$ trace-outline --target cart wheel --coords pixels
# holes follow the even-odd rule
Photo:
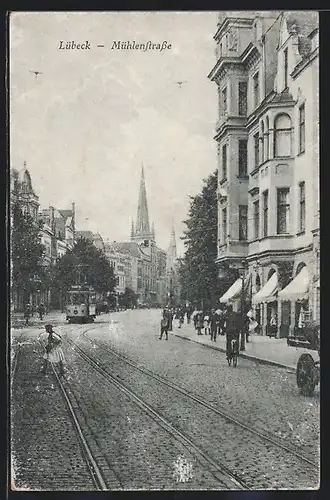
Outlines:
[[[314,390],[316,384],[314,378],[314,360],[310,354],[302,354],[299,359],[297,365],[296,375],[297,379],[297,384],[300,390],[303,395],[310,396],[313,394]]]
[[[237,365],[237,357],[236,353],[233,357],[233,365],[236,369]]]

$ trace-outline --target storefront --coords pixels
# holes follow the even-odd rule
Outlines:
[[[292,334],[297,329],[301,328],[303,323],[307,320],[312,320],[312,311],[310,310],[309,299],[310,276],[307,267],[303,266],[293,280],[282,290],[279,292],[278,297],[281,302],[290,303],[291,305],[291,324],[290,333]]]
[[[268,280],[265,284],[252,298],[252,305],[256,308],[261,305],[261,330],[263,334],[271,335],[276,337],[278,330],[278,305],[277,301],[278,285],[278,274],[274,271],[270,276]]]

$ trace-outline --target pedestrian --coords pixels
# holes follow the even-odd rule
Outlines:
[[[202,335],[201,331],[203,327],[203,316],[202,311],[198,311],[196,315],[196,325],[197,335]]]
[[[216,310],[214,309],[212,309],[211,316],[211,320],[210,324],[211,328],[210,329],[211,337],[211,341],[217,342],[216,341],[217,333],[219,322],[219,317]]]
[[[24,309],[24,313],[25,325],[28,325],[31,314],[31,307],[30,303],[27,303]]]
[[[194,328],[196,329],[197,318],[198,312],[197,308],[195,306],[195,308],[192,314],[192,318],[194,323]]]
[[[53,363],[58,365],[60,375],[64,375],[64,367],[65,359],[63,351],[61,347],[62,341],[61,336],[54,331],[51,324],[45,325],[45,329],[48,334],[47,341],[45,348],[45,353],[43,357],[44,361],[42,368],[41,373],[45,374],[47,373],[48,363]]]
[[[187,324],[190,324],[192,312],[190,304],[187,308],[187,313],[186,311],[187,317]]]
[[[39,319],[42,320],[43,320],[43,316],[45,315],[45,308],[43,303],[40,303],[38,309]]]
[[[206,312],[206,314],[204,316],[204,333],[205,335],[209,335],[210,333],[210,316],[208,312]]]
[[[161,330],[159,339],[162,340],[162,339],[164,332],[166,336],[166,340],[168,340],[168,336],[169,320],[168,314],[164,309],[163,314],[161,321]]]

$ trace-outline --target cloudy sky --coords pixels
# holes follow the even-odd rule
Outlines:
[[[131,222],[136,216],[141,167],[144,163],[150,218],[155,224],[157,242],[164,250],[168,248],[172,218],[175,224],[179,253],[183,252],[183,245],[180,241],[189,205],[189,196],[200,191],[202,180],[216,169],[216,145],[213,138],[217,116],[217,87],[206,78],[215,63],[215,45],[213,37],[216,30],[217,16],[215,12],[88,13],[13,13],[10,22],[10,141],[11,167],[21,169],[25,160],[32,177],[33,185],[42,207],[70,208],[72,200],[76,202],[77,228],[99,231],[103,237],[118,241],[129,239]],[[161,43],[165,39],[172,49],[164,51],[110,50],[114,40]],[[92,50],[58,50],[60,40],[80,43],[89,40]],[[181,88],[175,82],[186,81]],[[36,77],[31,71],[43,72]],[[96,44],[105,44],[99,49]]]

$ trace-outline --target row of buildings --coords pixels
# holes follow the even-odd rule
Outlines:
[[[76,230],[75,204],[72,203],[71,209],[58,209],[52,206],[46,209],[40,209],[39,198],[36,194],[32,185],[31,176],[24,162],[24,168],[19,171],[13,168],[11,172],[11,207],[18,203],[23,213],[30,215],[35,222],[42,222],[40,233],[42,243],[44,247],[44,266],[51,266],[68,251],[72,249],[76,241],[81,237],[89,240],[98,248],[104,252],[113,268],[117,281],[115,292],[117,299],[125,293],[126,288],[130,288],[137,296],[138,303],[150,306],[161,305],[178,300],[179,290],[177,275],[177,259],[175,235],[173,227],[168,253],[158,247],[156,243],[154,227],[150,228],[144,172],[142,168],[136,224],[132,227],[130,240],[125,242],[115,242],[105,241],[100,234],[89,231],[82,231]],[[24,302],[30,301],[34,306],[41,302],[50,307],[51,299],[49,287],[40,285],[39,289],[36,294],[31,294],[27,297],[19,291],[13,292],[12,301],[14,310],[22,310]]]
[[[208,76],[218,87],[218,118],[215,137],[218,153],[218,250],[217,261],[220,281],[231,279],[232,285],[220,301],[232,301],[235,307],[241,302],[243,289],[245,299],[249,298],[263,333],[268,334],[275,325],[276,336],[288,336],[299,323],[303,315],[318,321],[320,312],[319,219],[319,48],[318,12],[313,11],[275,12],[223,11],[219,14],[217,30],[214,39],[216,43],[216,63]]]

